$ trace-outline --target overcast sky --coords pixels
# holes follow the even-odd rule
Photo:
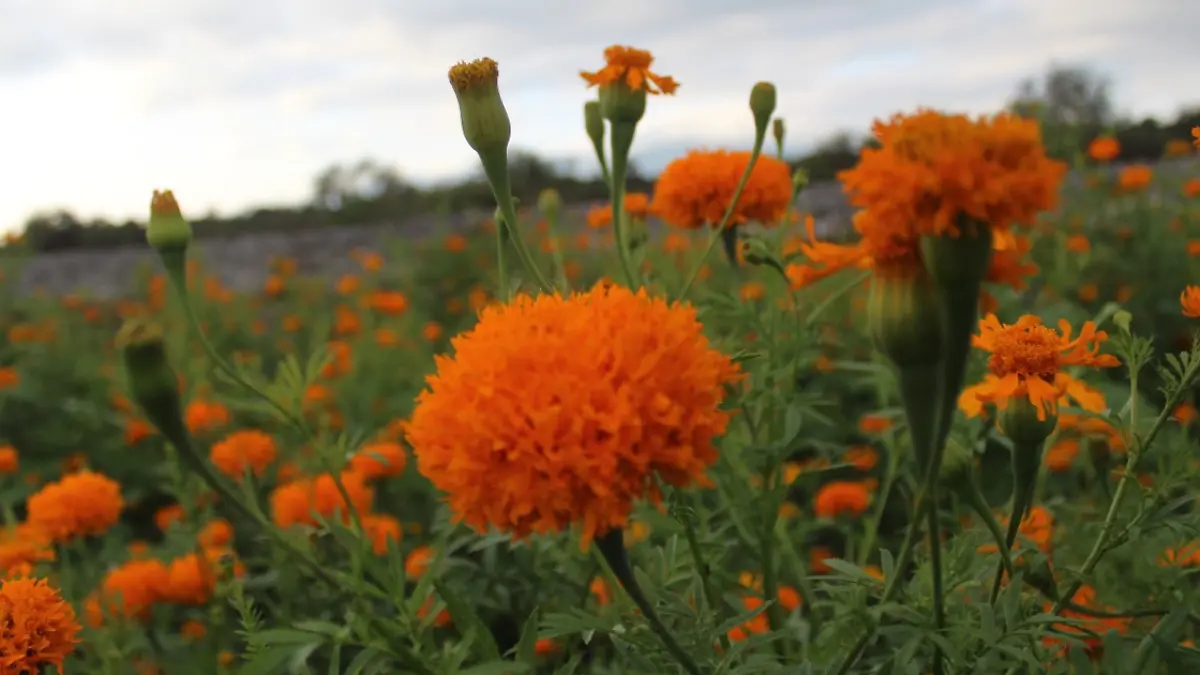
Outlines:
[[[779,85],[779,113],[789,124],[793,147],[804,147],[839,129],[865,130],[873,118],[922,105],[975,112],[994,110],[1011,94],[1018,80],[1056,62],[1087,63],[1112,76],[1119,110],[1167,117],[1200,97],[1200,15],[1188,0],[254,0],[0,0],[0,230],[17,227],[35,210],[63,206],[84,217],[143,217],[153,188],[173,187],[186,211],[232,213],[251,206],[295,203],[308,199],[315,174],[332,163],[377,157],[419,183],[448,179],[473,169],[477,160],[462,138],[446,68],[454,62],[490,55],[500,63],[502,93],[513,122],[513,145],[551,157],[589,157],[580,108],[589,95],[577,72],[602,66],[602,50],[612,42],[650,49],[656,55],[655,70],[681,82],[677,97],[652,101],[634,149],[747,143],[753,128],[745,102],[751,84],[764,78]]]

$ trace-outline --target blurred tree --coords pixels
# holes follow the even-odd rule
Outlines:
[[[1111,97],[1111,80],[1085,66],[1051,65],[1041,79],[1027,78],[1020,83],[1009,107],[1020,114],[1038,117],[1048,124],[1073,126],[1104,127],[1112,124],[1116,120]]]

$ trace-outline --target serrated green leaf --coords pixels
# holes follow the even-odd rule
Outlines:
[[[481,658],[491,661],[496,661],[501,659],[499,649],[489,628],[485,625],[471,606],[453,589],[448,585],[436,579],[433,583],[438,595],[444,603],[458,630],[464,634],[473,634]]]
[[[516,656],[517,660],[532,667],[536,665],[537,660],[536,649],[536,644],[538,640],[539,620],[539,612],[536,607],[527,618],[524,624],[520,638],[516,648]]]

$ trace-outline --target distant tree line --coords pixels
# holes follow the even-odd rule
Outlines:
[[[473,209],[490,210],[494,205],[491,190],[481,173],[451,184],[429,188],[418,187],[390,167],[367,159],[351,166],[333,165],[315,178],[310,202],[290,208],[259,209],[237,216],[200,218],[193,221],[196,237],[218,236],[251,230],[272,230],[334,226],[403,220],[418,215],[447,214]],[[1085,68],[1053,65],[1042,78],[1022,81],[1010,102],[1009,110],[1041,121],[1049,153],[1068,162],[1080,155],[1097,135],[1115,135],[1121,146],[1120,162],[1154,162],[1167,154],[1171,142],[1189,138],[1192,126],[1200,126],[1200,108],[1186,110],[1167,123],[1154,119],[1132,120],[1119,117],[1112,104],[1110,81]],[[139,222],[112,223],[101,219],[84,221],[63,210],[35,215],[27,221],[24,232],[26,244],[35,251],[102,248],[139,243],[144,235]],[[569,204],[604,199],[608,191],[600,178],[581,179],[530,152],[514,152],[510,162],[514,195],[525,204],[534,204],[537,194],[545,188],[555,188]],[[839,172],[854,166],[867,137],[841,133],[819,144],[813,151],[790,162],[794,168],[803,168],[814,182],[833,180]],[[649,192],[654,179],[634,169],[629,178],[629,190]]]

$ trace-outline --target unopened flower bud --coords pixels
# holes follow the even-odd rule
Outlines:
[[[1000,430],[1017,445],[1036,446],[1039,450],[1057,426],[1057,413],[1051,410],[1041,410],[1025,397],[1014,397],[1008,401],[1005,408],[998,411],[997,419]]]
[[[753,86],[749,100],[749,105],[754,117],[756,128],[759,132],[765,134],[771,117],[774,113],[777,103],[777,93],[775,85],[769,82],[758,82]]]
[[[772,135],[777,147],[781,150],[783,146],[785,137],[785,123],[783,119],[776,117],[772,122]]]
[[[552,221],[556,221],[560,215],[563,202],[561,197],[558,191],[552,188],[543,189],[539,194],[538,199],[538,209],[546,218]]]
[[[171,190],[161,191],[155,190],[152,197],[146,234],[147,242],[159,252],[181,252],[186,250],[192,239],[192,228],[183,216]]]
[[[891,275],[876,274],[872,278],[867,307],[867,325],[875,347],[899,367],[932,365],[940,360],[942,351],[942,306],[930,276],[920,269],[917,274]]]
[[[599,148],[603,148],[605,136],[605,128],[604,121],[599,101],[594,100],[585,102],[584,111],[585,129],[594,146]]]
[[[468,144],[483,158],[501,153],[506,154],[511,135],[511,123],[498,89],[498,63],[490,58],[484,58],[468,63],[462,62],[449,69],[449,79],[459,104],[462,129]]]
[[[799,168],[794,171],[792,176],[793,188],[794,192],[798,193],[804,189],[809,183],[809,176],[805,170]]]
[[[742,240],[741,245],[742,259],[750,265],[769,267],[776,271],[786,280],[787,276],[783,264],[766,243],[756,236],[749,235]]]
[[[144,412],[148,420],[153,424],[170,440],[175,441],[184,428],[182,420],[182,405],[178,387],[178,380],[168,360],[161,326],[149,319],[138,317],[124,322],[116,337],[116,346],[121,353],[130,389],[131,398]]]
[[[959,236],[926,236],[921,238],[921,253],[926,266],[935,283],[943,289],[960,290],[973,296],[978,296],[978,288],[987,272],[992,252],[992,234],[990,225],[979,223],[968,223],[960,227]]]

